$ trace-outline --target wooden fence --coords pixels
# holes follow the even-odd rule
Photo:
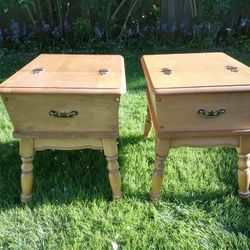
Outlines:
[[[202,23],[204,20],[203,14],[201,10],[201,1],[197,0],[160,0],[160,9],[161,21],[163,29],[169,31],[174,31],[175,28],[179,28],[181,25],[185,25],[187,27],[191,26],[194,19],[198,20]],[[249,4],[242,5],[238,4],[240,1],[235,1],[236,7],[228,16],[225,25],[228,25],[230,27],[235,26],[237,22],[241,19],[250,19],[250,0],[249,0]],[[212,23],[215,20],[211,20]]]
[[[202,22],[203,17],[200,11],[200,0],[154,0],[155,4],[160,6],[160,15],[162,27],[162,30],[173,31],[183,25],[190,28],[193,18],[198,18]],[[21,24],[32,24],[31,20],[26,11],[23,10],[17,2],[12,9],[6,13],[0,10],[0,28],[10,28],[10,20],[14,19]],[[250,1],[249,5],[243,7],[239,5],[231,14],[228,20],[228,25],[232,26],[241,18],[245,18],[250,17]],[[71,3],[76,7],[71,9],[69,15],[69,19],[83,13],[79,6],[80,0],[72,0]],[[43,12],[47,12],[46,8],[44,8]]]
[[[190,25],[190,24],[192,17],[193,11],[190,4],[191,1],[187,0],[161,0],[160,10],[161,18],[161,22],[163,31],[175,31],[173,30],[181,25],[181,24],[186,23],[186,25]]]

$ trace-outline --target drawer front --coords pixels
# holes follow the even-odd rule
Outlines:
[[[171,95],[166,95],[156,96],[155,101],[155,107],[154,107],[158,128],[160,132],[197,131],[215,131],[245,130],[250,129],[250,92],[237,92],[233,93],[221,93],[193,94]]]
[[[2,97],[13,125],[16,132],[71,132],[84,133],[101,132],[114,133],[118,131],[118,113],[120,96],[116,95],[74,95],[66,94],[62,95],[54,94],[56,95],[22,94],[9,94]]]

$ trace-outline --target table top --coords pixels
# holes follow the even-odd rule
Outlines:
[[[124,63],[123,57],[118,55],[83,55],[61,54],[41,54],[0,85],[0,93],[52,93],[89,94],[121,94],[126,92],[126,85]]]
[[[245,65],[225,54],[220,52],[215,53],[202,53],[178,54],[146,55],[142,57],[141,62],[146,77],[149,90],[154,93],[159,94],[193,93],[200,92],[220,92],[243,91],[250,91],[250,69]]]

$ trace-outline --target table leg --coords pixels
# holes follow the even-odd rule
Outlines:
[[[157,139],[156,144],[156,157],[155,155],[156,160],[154,165],[154,169],[152,179],[152,188],[150,194],[150,200],[152,201],[156,201],[160,199],[160,192],[163,180],[164,174],[164,162],[167,156],[170,146],[170,140],[168,139]]]
[[[20,198],[23,203],[28,201],[31,200],[32,196],[33,173],[33,164],[34,154],[33,139],[22,138],[20,141],[20,153],[22,161],[21,171],[22,169],[21,178],[21,187],[22,191],[21,196]]]
[[[250,137],[241,137],[240,142],[240,147],[238,151],[239,160],[238,165],[238,187],[239,185],[238,192],[238,196],[242,198],[247,198],[250,196],[250,192],[249,188],[250,184]]]
[[[118,155],[118,151],[117,147],[116,140],[115,138],[105,138],[104,140],[103,138],[103,143],[104,153],[108,163],[109,177],[111,187],[113,194],[114,201],[119,199],[122,198],[121,185],[121,181],[119,169],[119,165],[117,161]]]
[[[149,107],[147,107],[147,112],[146,116],[145,125],[144,134],[147,139],[149,137],[152,125],[152,122],[150,112]]]

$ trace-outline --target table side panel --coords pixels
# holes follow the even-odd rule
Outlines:
[[[235,136],[231,135],[232,136],[220,136],[212,137],[214,136],[208,137],[187,137],[175,138],[171,138],[170,148],[186,147],[212,147],[224,146],[231,147],[239,147],[240,145],[240,136]]]
[[[155,98],[153,94],[147,89],[146,93],[148,102],[148,106],[150,113],[151,118],[154,128],[156,135],[158,134],[158,124],[156,115],[155,102]]]
[[[54,95],[50,94],[46,95],[38,94],[4,94],[3,99],[7,110],[14,127],[15,132],[25,133],[40,132],[47,133],[45,132],[66,133],[118,133],[118,115],[120,95],[66,95]],[[57,118],[48,114],[51,110],[62,112],[78,111],[76,112],[80,113],[72,118]]]
[[[73,138],[63,138],[63,141],[62,138],[38,138],[34,139],[34,147],[36,151],[40,151],[48,149],[63,150],[74,150],[87,148],[96,149],[103,149],[103,146],[102,139],[98,138],[90,138],[77,137]]]
[[[155,97],[156,107],[155,112],[160,133],[173,132],[196,131],[208,131],[212,132],[215,131],[246,130],[250,130],[250,92],[236,92],[234,93],[219,93],[193,94],[171,95],[159,95]],[[223,108],[227,111],[217,117],[206,118],[197,112],[200,107],[208,111],[213,110],[215,111]]]

